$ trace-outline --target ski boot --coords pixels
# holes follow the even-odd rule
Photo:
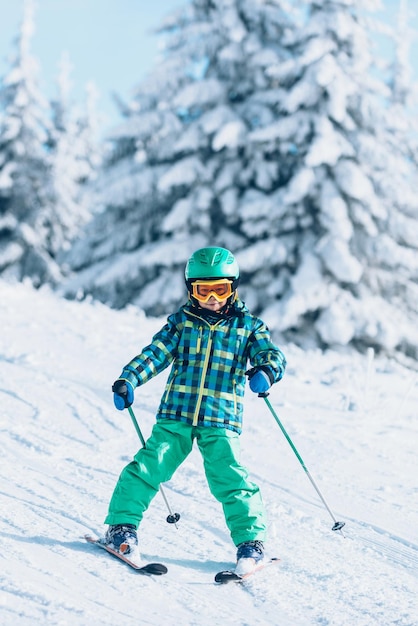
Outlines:
[[[249,541],[239,544],[237,551],[237,565],[235,569],[235,573],[241,576],[249,573],[256,569],[258,564],[260,564],[264,557],[264,549],[263,542],[256,540],[252,541]]]
[[[125,524],[121,525],[110,525],[105,536],[105,544],[114,550],[127,557],[131,558],[138,555],[138,543],[136,527],[131,524]]]

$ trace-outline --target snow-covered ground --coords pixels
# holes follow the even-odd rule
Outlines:
[[[261,625],[414,626],[418,623],[418,471],[417,436],[418,374],[392,361],[357,355],[303,351],[292,346],[282,346],[289,362],[286,378],[271,391],[270,400],[337,519],[346,520],[345,537],[331,531],[331,519],[263,400],[247,392],[242,458],[261,487],[271,523],[267,552],[281,558],[280,565],[265,571],[242,586],[216,586],[212,580],[216,571],[232,566],[235,554],[219,505],[208,492],[199,453],[195,450],[164,489],[172,509],[182,514],[177,529],[165,521],[167,513],[163,499],[157,495],[140,529],[140,543],[145,560],[165,562],[170,571],[162,578],[143,577],[83,541],[86,531],[101,533],[109,499],[119,473],[140,445],[128,413],[114,410],[110,387],[123,365],[145,345],[163,321],[147,319],[137,309],[117,312],[98,304],[62,301],[48,292],[34,292],[29,286],[0,283],[0,415],[1,419],[0,556],[0,623],[4,626],[31,626],[35,624],[83,626],[120,626],[161,624],[257,626]],[[164,373],[137,391],[134,410],[145,436],[149,435],[166,377]]]

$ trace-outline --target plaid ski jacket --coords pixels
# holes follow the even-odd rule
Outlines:
[[[204,318],[189,302],[169,317],[163,328],[155,334],[150,344],[124,368],[121,377],[136,387],[143,384],[173,363],[157,415],[157,419],[176,419],[193,425],[223,427],[240,433],[242,429],[243,399],[246,379],[245,372],[249,363],[252,367],[263,365],[270,367],[275,383],[282,378],[287,363],[281,350],[272,343],[269,331],[263,321],[250,313],[242,301],[236,300],[232,316],[221,318],[212,323]]]

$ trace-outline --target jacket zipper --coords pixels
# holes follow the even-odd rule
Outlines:
[[[210,327],[210,335],[207,344],[205,354],[204,362],[201,374],[199,388],[198,396],[195,409],[193,420],[193,426],[197,426],[198,422],[198,416],[200,408],[202,402],[204,387],[204,383],[208,367],[212,342],[212,337],[213,327]]]
[[[204,349],[205,350],[205,354],[203,366],[199,382],[199,388],[197,400],[194,414],[192,424],[193,426],[197,426],[198,422],[198,416],[202,401],[204,389],[204,384],[206,376],[209,363],[210,354],[213,341],[212,336],[213,332],[216,327],[222,320],[211,326],[207,321],[192,313],[188,313],[192,316],[204,322],[209,326],[210,332],[209,338],[207,344]],[[200,340],[199,342],[199,351],[200,349]]]

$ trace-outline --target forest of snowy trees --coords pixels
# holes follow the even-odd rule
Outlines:
[[[0,89],[0,277],[21,281],[28,277],[36,287],[45,284],[57,285],[62,281],[63,273],[59,259],[91,217],[92,211],[89,201],[88,184],[96,177],[100,161],[100,147],[96,144],[95,93],[93,85],[87,86],[85,108],[80,114],[70,108],[69,99],[71,62],[63,55],[57,80],[57,97],[50,103],[44,98],[38,86],[38,65],[31,53],[31,42],[34,30],[34,6],[32,0],[26,0],[21,27],[15,42],[13,58],[9,72],[1,78]]]
[[[51,284],[67,297],[92,296],[117,309],[136,304],[150,315],[166,315],[185,300],[184,263],[197,247],[219,244],[235,252],[241,268],[240,295],[251,309],[262,316],[275,334],[303,345],[373,347],[392,353],[398,351],[418,360],[418,129],[416,123],[416,91],[409,65],[408,5],[401,1],[398,25],[384,27],[372,10],[374,0],[192,0],[162,23],[159,34],[166,45],[148,78],[137,86],[132,102],[121,104],[121,122],[110,132],[105,149],[93,143],[94,111],[92,105],[82,117],[75,117],[68,105],[68,63],[63,62],[56,103],[45,103],[37,89],[29,47],[32,17],[27,9],[17,44],[16,61],[0,84],[0,277],[11,279],[31,278],[36,285]],[[380,32],[393,40],[392,63],[384,63],[378,56],[372,34]]]

